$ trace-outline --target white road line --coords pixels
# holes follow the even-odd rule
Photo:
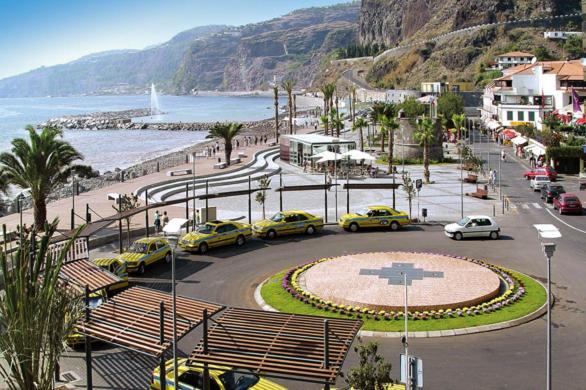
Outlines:
[[[545,210],[553,217],[565,225],[572,229],[582,233],[586,235],[586,231],[582,230],[571,225],[564,221],[558,217],[551,211],[548,209]]]
[[[535,202],[533,203],[532,203],[534,207],[538,209],[542,209],[542,207],[539,203]]]
[[[525,203],[524,203],[520,205],[522,206],[521,207],[524,209],[530,209],[529,205]]]

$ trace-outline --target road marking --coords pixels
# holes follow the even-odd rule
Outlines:
[[[535,202],[533,203],[532,203],[534,207],[538,209],[542,209],[542,207],[539,203]]]
[[[530,208],[528,204],[524,203],[522,204],[521,205],[523,209],[528,209]]]
[[[565,225],[572,229],[582,233],[586,235],[586,231],[582,230],[571,225],[561,219],[555,215],[554,214],[553,212],[548,209],[545,210],[553,217]]]

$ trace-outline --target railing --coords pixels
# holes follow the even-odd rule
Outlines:
[[[86,238],[77,238],[73,243],[66,255],[65,262],[89,258],[89,250],[87,240]],[[49,252],[53,258],[59,255],[61,251],[65,248],[69,241],[64,241],[57,243],[51,244],[48,249]]]

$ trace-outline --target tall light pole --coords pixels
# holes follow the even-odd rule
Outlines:
[[[542,242],[541,244],[543,252],[547,261],[547,335],[546,358],[546,389],[551,390],[552,386],[552,367],[551,348],[552,344],[551,335],[552,324],[551,317],[551,258],[552,258],[556,248],[556,244],[552,242]],[[548,224],[538,224],[534,225],[541,239],[552,239],[561,238],[561,233],[554,225]]]
[[[404,323],[404,338],[403,342],[404,346],[405,362],[404,367],[405,365],[405,390],[410,389],[410,384],[409,371],[410,365],[409,361],[408,344],[408,295],[407,278],[407,274],[403,273],[404,284],[405,290]]]
[[[196,222],[196,200],[195,196],[196,178],[195,170],[196,166],[195,159],[196,161],[196,152],[192,152],[192,156],[192,205],[193,221],[192,230],[195,230]],[[206,208],[206,221],[207,219],[207,215],[208,211]]]
[[[173,342],[172,346],[173,352],[173,382],[174,388],[177,388],[177,383],[176,383],[178,372],[177,349],[177,333],[176,310],[176,263],[175,254],[178,241],[180,233],[180,232],[175,232],[169,233],[167,237],[171,247],[172,281],[172,332]]]
[[[460,143],[459,148],[460,172],[460,180],[461,194],[460,198],[461,202],[461,219],[465,218],[464,217],[464,204],[463,179],[463,169],[464,169],[463,165],[462,154],[462,149],[463,145],[464,144]]]

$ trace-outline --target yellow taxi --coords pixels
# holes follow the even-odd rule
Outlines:
[[[357,232],[359,229],[366,228],[382,227],[389,228],[394,231],[398,230],[400,227],[410,223],[409,216],[407,213],[395,210],[393,208],[386,206],[369,206],[354,213],[345,214],[340,217],[338,224],[344,229],[353,232]]]
[[[209,248],[235,244],[238,246],[243,246],[248,238],[252,237],[252,230],[248,224],[227,220],[225,221],[218,220],[208,222],[201,226],[195,231],[184,235],[179,242],[180,249],[190,252],[198,252],[202,254],[206,253]]]
[[[286,388],[259,376],[253,372],[245,373],[241,370],[235,372],[228,367],[209,365],[210,385],[210,390],[231,390],[235,389],[248,390],[286,390]],[[178,359],[178,384],[177,388],[183,390],[197,390],[203,388],[203,365],[187,366],[186,359]],[[174,389],[173,382],[174,375],[173,370],[173,359],[166,361],[166,389]],[[155,390],[161,390],[160,381],[160,368],[156,367],[153,372],[150,389]]]
[[[270,218],[259,221],[253,224],[252,231],[255,236],[269,239],[273,239],[278,235],[282,235],[303,233],[311,235],[323,228],[324,224],[323,218],[314,215],[304,211],[294,210],[290,210],[277,213]]]
[[[89,294],[89,307],[92,311],[97,308],[107,301],[107,294],[104,290],[103,290]],[[74,331],[67,336],[66,341],[70,347],[75,348],[82,346],[85,342],[85,336]]]
[[[129,285],[128,281],[127,262],[118,258],[99,258],[92,260],[95,264],[118,277],[123,280],[107,288],[107,292],[109,293],[125,288]]]
[[[163,238],[155,237],[149,237],[134,241],[127,251],[116,258],[126,262],[128,273],[137,272],[140,274],[144,274],[146,267],[158,261],[163,260],[167,263],[171,263],[171,249],[167,240]]]

